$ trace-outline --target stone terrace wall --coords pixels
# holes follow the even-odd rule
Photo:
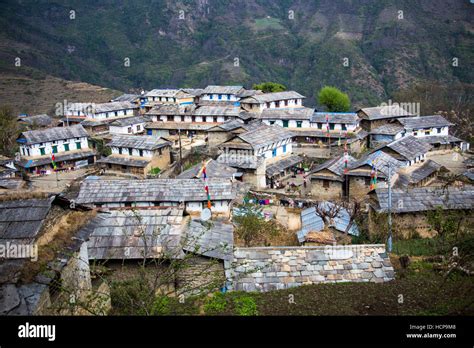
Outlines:
[[[300,247],[270,247],[236,248],[234,252],[234,260],[225,261],[226,277],[231,285],[229,290],[258,291],[265,291],[283,289],[308,284],[335,282],[375,282],[379,283],[394,280],[394,271],[387,253],[383,244],[373,245],[352,245],[330,246]]]

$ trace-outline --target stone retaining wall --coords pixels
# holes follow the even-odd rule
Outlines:
[[[335,282],[375,282],[380,283],[394,279],[394,271],[387,253],[383,244],[371,245],[352,245],[330,246],[300,247],[273,247],[235,248],[233,260],[225,261],[225,267],[226,277],[230,285],[229,290],[258,291],[265,291],[283,289],[308,284]]]

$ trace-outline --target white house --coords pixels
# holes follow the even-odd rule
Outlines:
[[[147,122],[149,122],[148,118],[141,116],[134,116],[134,117],[118,119],[109,124],[109,133],[114,134],[140,134],[145,132],[145,126]]]
[[[250,97],[245,98],[240,101],[242,108],[248,111],[261,113],[264,109],[283,108],[288,108],[297,107],[301,108],[303,105],[303,100],[305,97],[298,93],[294,91],[286,91],[282,92],[276,92],[268,93],[256,94]]]
[[[150,106],[161,104],[167,104],[188,105],[193,104],[195,97],[191,94],[181,89],[154,89],[146,93],[145,92],[146,104]]]
[[[246,90],[241,86],[224,86],[208,85],[204,90],[200,98],[201,101],[224,102],[237,102],[241,99],[240,95]]]
[[[89,148],[88,141],[88,134],[81,124],[68,127],[57,127],[41,130],[28,131],[21,133],[17,140],[20,145],[20,153],[21,159],[18,164],[29,172],[34,172],[49,171],[53,168],[52,161],[52,154],[55,158],[54,161],[58,170],[84,166],[95,162],[95,152]]]
[[[265,108],[262,112],[259,117],[262,121],[264,123],[268,125],[276,125],[280,126],[284,128],[310,128],[311,124],[311,118],[315,110],[311,108],[301,107],[293,107],[291,108]]]
[[[333,133],[337,133],[344,132],[353,133],[357,131],[359,127],[359,118],[356,113],[322,112],[315,112],[311,118],[311,127],[326,132]],[[326,128],[329,123],[329,130]]]
[[[108,102],[110,103],[94,104],[92,113],[89,117],[95,120],[103,120],[117,118],[121,117],[134,116],[137,109],[138,111],[138,107],[136,104],[129,102]]]

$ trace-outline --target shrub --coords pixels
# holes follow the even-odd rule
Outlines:
[[[212,295],[212,297],[206,299],[204,306],[204,310],[206,314],[210,314],[210,315],[222,313],[224,312],[227,306],[227,302],[225,296],[225,294],[218,292],[217,292]]]
[[[251,297],[247,295],[242,296],[234,299],[235,310],[237,315],[244,316],[254,316],[258,315],[257,306],[254,299]]]

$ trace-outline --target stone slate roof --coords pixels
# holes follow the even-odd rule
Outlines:
[[[413,160],[417,157],[423,155],[431,149],[431,145],[430,145],[423,141],[415,137],[410,135],[394,141],[390,143],[383,146],[383,147],[387,147],[396,152],[406,159],[409,160]]]
[[[466,171],[461,175],[463,175],[467,178],[472,181],[474,181],[474,170],[471,169]]]
[[[217,131],[215,132],[224,131],[232,131],[239,128],[243,128],[246,126],[242,120],[238,119],[231,119],[214,127],[209,129],[209,132],[212,132]]]
[[[237,94],[243,91],[243,86],[227,86],[209,85],[204,89],[202,94]]]
[[[139,98],[141,96],[138,94],[123,94],[111,100],[111,102],[133,102]]]
[[[97,161],[97,163],[111,164],[122,165],[133,167],[145,168],[151,161],[151,159],[142,158],[144,159],[142,159],[134,158],[122,155],[116,155],[112,154],[112,155],[105,157],[102,158]]]
[[[360,120],[356,113],[347,113],[325,112],[314,112],[311,118],[311,123],[326,123],[326,115],[329,115],[328,119],[329,123],[348,124],[355,124]]]
[[[50,116],[46,114],[40,114],[38,115],[34,115],[20,118],[19,121],[22,122],[26,123],[31,126],[36,125],[42,127],[44,127],[49,126],[53,124],[53,118]]]
[[[47,129],[35,130],[28,131],[22,132],[19,138],[19,142],[23,144],[22,138],[26,139],[25,140],[24,144],[29,145],[33,144],[51,142],[57,140],[64,140],[73,138],[88,137],[88,133],[83,127],[82,125],[74,125],[69,127],[55,127]]]
[[[237,171],[236,169],[229,166],[216,160],[209,160],[206,165],[206,174],[208,178],[224,178],[231,179]],[[177,176],[178,179],[183,179],[202,178],[202,173],[200,173],[203,165],[202,163],[198,163],[192,167]]]
[[[371,166],[374,164],[378,172],[377,175],[387,177],[389,170],[389,163],[391,166],[392,176],[404,166],[401,162],[389,155],[384,152],[380,151],[376,151],[366,156],[350,165],[348,175],[359,176],[370,176],[370,172],[365,171],[363,172],[356,170],[366,165]],[[379,175],[381,171],[383,175]]]
[[[363,113],[362,117],[369,120],[376,120],[390,118],[396,118],[410,116],[415,116],[402,108],[397,104],[388,105],[377,107],[363,108],[358,111]]]
[[[314,174],[326,169],[337,175],[341,175],[344,173],[345,161],[344,155],[338,157],[336,157],[326,161],[310,171],[309,174]],[[348,155],[348,170],[356,161],[356,159],[350,155]]]
[[[165,256],[173,258],[182,258],[184,254],[181,249],[180,241],[182,237],[182,229],[183,209],[172,208],[156,209],[115,210],[98,215],[98,222],[89,238],[88,245],[89,259],[128,259],[157,258]]]
[[[218,122],[202,122],[198,123],[186,122],[154,122],[146,124],[145,128],[148,129],[173,130],[186,130],[205,131],[219,124]]]
[[[76,161],[86,159],[97,154],[94,150],[86,149],[88,150],[76,150],[65,153],[61,153],[55,154],[55,162],[57,163],[65,161],[69,161],[76,160]],[[51,164],[51,155],[49,154],[43,156],[32,159],[23,158],[18,162],[15,163],[20,167],[27,168],[45,165],[47,164]]]
[[[82,204],[105,203],[136,202],[192,202],[207,201],[207,195],[204,189],[204,182],[200,179],[150,179],[148,180],[86,180],[82,183],[76,203]],[[231,200],[235,198],[235,191],[232,184],[229,180],[217,178],[210,178],[208,183],[211,200]]]
[[[294,108],[288,107],[290,108],[267,108],[262,111],[259,117],[261,119],[271,119],[292,120],[310,120],[312,115],[313,115],[314,109],[305,107],[299,108]]]
[[[281,127],[273,125],[272,126],[264,125],[262,124],[256,128],[244,133],[240,134],[237,136],[245,142],[249,144],[255,151],[261,148],[269,145],[292,137],[293,135],[291,132]]]
[[[450,210],[455,209],[461,209],[465,210],[474,208],[474,186],[466,186],[462,188],[450,187],[445,188],[441,187],[420,187],[405,189],[392,189],[392,212],[398,213],[419,212],[433,210],[439,207]],[[378,188],[375,190],[376,194],[377,204],[373,205],[376,211],[387,212],[388,204],[388,188]]]
[[[0,188],[12,190],[19,190],[25,183],[24,181],[18,178],[0,178]]]
[[[443,166],[432,160],[428,160],[420,167],[411,172],[410,179],[411,179],[411,183],[415,184],[428,177],[434,173],[440,170]]]
[[[255,104],[259,104],[277,101],[283,100],[296,99],[302,99],[306,97],[294,91],[284,91],[282,92],[276,92],[257,94],[251,97],[246,98],[241,100],[241,103]]]
[[[149,119],[145,116],[134,116],[132,117],[127,117],[118,119],[110,123],[110,126],[124,127],[133,125],[138,124],[149,122]]]
[[[176,96],[179,91],[179,89],[153,89],[144,94],[147,97],[176,97]]]
[[[454,124],[445,119],[443,116],[437,115],[431,116],[424,116],[410,117],[402,118],[398,120],[406,129],[417,129],[424,128],[441,127],[450,126],[454,125]]]
[[[183,249],[189,252],[217,259],[228,260],[232,259],[233,249],[233,232],[234,228],[232,224],[221,221],[213,221],[203,222],[199,220],[191,220],[190,224],[185,227]]]
[[[371,131],[370,134],[391,135],[395,135],[403,131],[404,129],[405,128],[396,123],[388,123],[390,124],[385,124]]]
[[[227,116],[238,117],[241,111],[240,107],[231,105],[204,105],[196,108],[192,113],[193,116]]]
[[[147,113],[146,111],[146,115],[160,115],[177,116],[192,115],[192,113],[196,107],[195,105],[187,105],[167,104],[161,104],[153,106]]]
[[[426,136],[419,138],[418,139],[423,142],[423,143],[432,145],[437,144],[443,144],[443,145],[463,142],[463,140],[451,135],[429,135],[431,136]]]
[[[201,96],[203,93],[204,89],[185,88],[184,88],[180,90],[197,97]]]
[[[100,113],[117,111],[131,109],[138,109],[137,105],[133,103],[125,101],[126,102],[114,102],[95,104],[93,105],[93,109],[95,114]]]
[[[277,175],[281,173],[285,170],[303,161],[303,159],[297,155],[292,155],[288,157],[280,160],[267,166],[266,171],[266,175],[270,177]]]
[[[167,141],[157,137],[153,136],[149,136],[141,135],[143,136],[129,135],[113,135],[112,140],[106,145],[109,147],[130,148],[146,150],[152,151],[161,148],[172,145]]]
[[[13,241],[26,244],[33,243],[42,226],[45,219],[51,208],[51,204],[54,198],[50,198],[6,201],[0,202],[0,243],[4,244],[8,241]]]

